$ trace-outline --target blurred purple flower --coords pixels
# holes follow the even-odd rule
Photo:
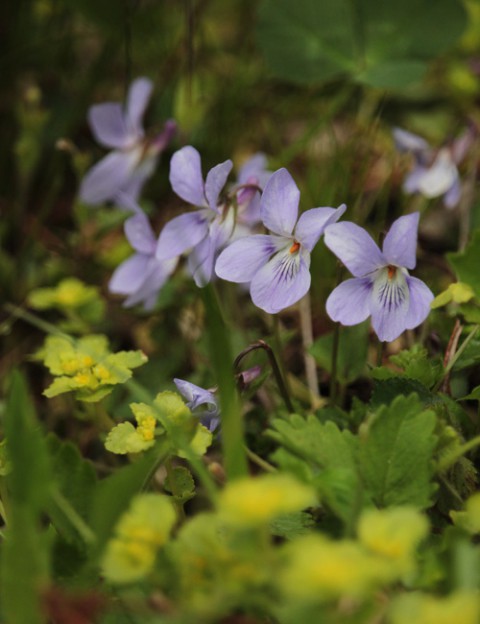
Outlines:
[[[347,280],[336,287],[327,299],[326,308],[328,316],[344,325],[353,325],[363,322],[371,315],[373,328],[381,341],[393,341],[406,329],[412,329],[422,323],[428,315],[433,295],[428,287],[420,280],[409,275],[408,269],[413,269],[416,264],[416,249],[419,212],[401,217],[394,222],[385,238],[382,252],[364,229],[350,222],[344,222],[332,225],[325,230],[325,243],[335,254],[355,277]]]
[[[92,106],[89,110],[88,119],[92,131],[99,144],[113,150],[89,170],[82,181],[80,189],[80,199],[87,204],[94,205],[113,200],[123,207],[120,194],[136,202],[145,181],[153,174],[159,154],[165,149],[176,131],[176,123],[171,119],[165,123],[163,131],[153,138],[146,138],[142,123],[142,119],[152,92],[152,82],[146,78],[137,78],[130,87],[125,108],[119,103],[105,103]]]
[[[213,393],[187,381],[176,378],[173,381],[181,395],[186,399],[186,404],[189,408],[200,420],[203,425],[213,432],[218,426],[220,422],[220,414],[217,400]]]
[[[452,208],[458,203],[461,193],[461,186],[457,166],[464,157],[472,142],[473,138],[472,130],[468,130],[449,146],[442,147],[438,150],[433,150],[423,138],[399,128],[394,128],[393,133],[396,146],[399,151],[412,153],[415,160],[415,166],[405,179],[403,187],[406,193],[420,192],[425,198],[432,198],[442,196],[445,207]]]
[[[276,313],[295,303],[305,295],[310,286],[311,278],[309,270],[310,262],[310,254],[326,227],[339,219],[346,209],[345,204],[337,208],[315,208],[302,213],[297,222],[300,193],[293,179],[287,170],[283,168],[273,174],[267,184],[261,198],[261,216],[263,224],[273,234],[248,236],[235,241],[220,254],[215,269],[218,276],[226,280],[239,283],[250,283],[250,294],[255,305],[269,313]]]
[[[238,224],[246,226],[245,234],[250,233],[250,229],[261,222],[260,207],[260,200],[261,194],[259,188],[262,192],[273,172],[267,170],[267,157],[262,153],[256,153],[244,163],[240,169],[236,185],[237,189],[236,195],[238,208],[237,219]]]
[[[109,282],[109,292],[128,296],[123,305],[128,308],[142,302],[145,310],[150,310],[154,307],[159,293],[166,281],[176,268],[178,258],[159,261],[155,256],[157,241],[146,216],[138,207],[136,214],[128,219],[124,226],[126,236],[131,245],[137,252],[116,268]]]
[[[228,160],[212,168],[208,173],[204,183],[201,167],[201,157],[197,150],[191,146],[186,146],[173,154],[170,165],[170,181],[175,194],[198,209],[194,212],[185,213],[174,218],[166,224],[160,235],[156,252],[157,259],[164,260],[187,252],[189,269],[198,287],[204,286],[212,280],[214,263],[219,252],[232,236],[235,226],[235,214],[232,206],[221,201],[220,196],[232,167],[232,161]]]

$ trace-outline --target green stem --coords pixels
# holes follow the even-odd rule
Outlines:
[[[277,472],[277,469],[254,452],[252,450],[245,446],[245,450],[248,458],[254,463],[267,472],[273,473]]]
[[[73,338],[60,330],[54,325],[29,312],[18,306],[8,303],[4,304],[4,309],[14,317],[25,321],[35,327],[46,333],[61,337],[73,343],[75,342]]]
[[[458,461],[462,457],[467,453],[476,447],[480,445],[480,435],[473,438],[461,446],[453,452],[448,454],[439,461],[437,465],[438,472],[444,472]]]
[[[172,458],[170,455],[165,461],[165,466],[169,483],[170,490],[173,496],[174,501],[174,505],[177,511],[179,521],[185,520],[185,512],[184,507],[180,499],[180,494],[176,486],[176,482],[174,476],[174,468]]]
[[[333,338],[332,351],[331,366],[330,389],[330,401],[334,406],[336,402],[337,388],[337,376],[338,360],[338,356],[340,333],[340,323],[335,323]]]
[[[208,344],[211,364],[218,384],[220,400],[223,451],[225,471],[228,479],[233,479],[245,476],[247,472],[247,461],[244,446],[244,438],[243,421],[232,366],[233,358],[231,350],[230,335],[222,315],[220,303],[213,288],[209,283],[202,291],[206,314]]]
[[[379,340],[378,342],[377,349],[376,367],[381,367],[383,362],[383,358],[385,350],[385,343]]]
[[[445,378],[448,376],[458,360],[465,350],[468,345],[475,336],[480,328],[480,325],[475,325],[469,334],[465,339],[455,354],[450,360],[445,368],[443,376],[438,380],[432,392],[438,391],[442,384]]]

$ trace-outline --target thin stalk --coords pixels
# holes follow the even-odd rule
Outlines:
[[[61,337],[73,343],[75,342],[73,338],[60,330],[54,325],[25,310],[21,307],[9,303],[5,303],[3,307],[11,316],[25,321],[35,327],[46,333]],[[6,322],[8,322],[8,318]]]
[[[382,366],[384,354],[385,352],[385,345],[386,343],[379,340],[378,341],[377,349],[376,366],[378,367]]]
[[[179,494],[174,477],[174,468],[171,455],[165,461],[165,466],[169,483],[170,491],[172,492],[174,500],[174,505],[176,509],[178,516],[179,520],[182,521],[185,519],[185,512],[183,504],[180,500]]]
[[[202,291],[206,313],[207,335],[210,359],[219,389],[222,430],[222,441],[225,471],[228,479],[233,479],[245,476],[247,472],[247,461],[244,446],[244,432],[243,421],[232,364],[233,358],[231,350],[230,335],[222,314],[219,298],[210,283]]]
[[[291,395],[291,390],[289,386],[289,381],[287,376],[283,359],[282,354],[283,351],[282,346],[280,332],[280,320],[276,313],[273,317],[273,340],[274,348],[276,352],[276,359],[278,367],[281,372],[288,397]]]
[[[283,376],[274,353],[269,344],[262,340],[257,341],[242,351],[237,357],[234,362],[234,368],[237,369],[245,356],[255,350],[261,349],[265,351],[267,354],[272,371],[276,380],[277,386],[288,410],[291,414],[295,411],[291,402],[289,392]]]
[[[51,493],[52,498],[55,503],[61,510],[68,519],[72,526],[75,528],[86,544],[91,545],[96,541],[96,537],[93,531],[86,523],[69,502],[57,488],[52,488]]]
[[[330,401],[334,406],[336,402],[337,388],[337,378],[338,356],[339,345],[340,335],[340,323],[335,323],[333,338],[332,350],[331,365],[330,388]]]
[[[319,397],[319,383],[316,364],[315,360],[309,351],[313,343],[313,333],[311,307],[311,299],[308,292],[299,302],[300,321],[303,347],[305,371],[307,384],[311,394],[311,403],[313,408]]]
[[[434,387],[433,392],[438,391],[442,384],[444,380],[449,374],[455,365],[458,360],[465,350],[468,345],[478,332],[480,325],[475,325],[469,334],[465,339],[460,347],[456,352],[454,356],[450,359],[445,369],[444,374]]]
[[[480,435],[473,438],[464,444],[459,447],[456,451],[448,454],[439,461],[437,465],[438,472],[444,472],[458,461],[462,457],[467,453],[476,447],[480,445]]]
[[[254,463],[267,472],[273,473],[277,472],[277,469],[254,452],[252,450],[245,446],[245,450],[248,458]]]

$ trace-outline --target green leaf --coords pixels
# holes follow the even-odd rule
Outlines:
[[[437,444],[437,437],[434,433],[436,426],[436,417],[433,411],[423,411],[421,403],[415,394],[408,397],[398,396],[389,407],[384,406],[377,410],[365,427],[360,437],[360,464],[364,482],[377,506],[382,507],[407,504],[422,508],[429,507],[434,489],[432,481],[434,471],[433,454]]]
[[[306,512],[297,512],[284,515],[276,518],[270,524],[270,531],[272,535],[284,538],[290,540],[302,535],[307,534],[314,525],[315,524],[314,520],[310,514]]]
[[[170,472],[169,472],[165,481],[165,488],[167,491],[172,493],[175,500],[183,503],[189,500],[195,496],[195,483],[191,473],[185,466],[174,466]]]
[[[169,445],[165,442],[161,442],[147,452],[132,464],[128,465],[117,470],[114,474],[99,482],[93,496],[90,519],[90,523],[97,537],[97,545],[99,552],[111,535],[114,526],[122,513],[126,511],[133,496],[139,492],[149,480],[154,470],[163,460],[169,452]]]
[[[44,441],[36,423],[34,410],[26,383],[22,375],[16,371],[12,374],[5,414],[5,427],[11,471],[5,478],[9,493],[9,519],[2,548],[0,575],[0,587],[2,594],[3,621],[13,624],[40,624],[44,622],[40,601],[42,590],[48,586],[48,550],[45,531],[41,529],[40,519],[42,510],[48,497],[50,478],[50,468]]]
[[[287,420],[274,420],[272,424],[275,430],[268,431],[268,435],[273,438],[289,452],[305,460],[312,469],[312,474],[316,474],[313,481],[320,493],[322,500],[341,518],[346,522],[351,522],[353,513],[352,502],[357,500],[357,493],[361,490],[356,460],[357,440],[349,431],[340,431],[336,424],[332,422],[321,423],[313,415],[305,419],[297,415],[293,415]],[[323,469],[319,474],[318,468]]]
[[[390,362],[403,370],[401,374],[389,367],[384,366],[373,369],[372,374],[373,378],[379,380],[391,379],[403,377],[420,382],[426,389],[433,387],[440,378],[443,373],[443,367],[441,362],[430,357],[427,350],[419,345],[415,345],[412,349],[403,351],[390,357]]]
[[[81,456],[77,447],[72,442],[62,442],[52,434],[47,439],[50,455],[53,475],[58,491],[80,518],[87,522],[91,504],[91,498],[97,482],[96,474],[92,465]],[[82,536],[65,511],[52,496],[48,503],[47,510],[54,524],[65,540],[74,543],[80,547],[85,545]]]
[[[376,380],[370,402],[370,408],[375,409],[383,405],[390,405],[394,399],[400,395],[408,395],[415,392],[423,404],[431,404],[438,400],[436,395],[429,391],[423,384],[416,380],[398,376],[386,379]]]
[[[405,0],[401,2],[385,2],[381,0],[297,0],[263,0],[259,9],[257,40],[273,72],[279,77],[299,83],[315,84],[347,75],[361,82],[380,88],[402,88],[418,81],[424,74],[427,61],[434,58],[454,44],[466,26],[466,14],[462,3],[457,0],[437,0],[434,4],[428,0]]]
[[[477,298],[480,298],[480,273],[479,269],[480,263],[480,230],[475,230],[471,241],[464,251],[453,253],[448,253],[447,258],[454,270],[459,281],[470,286],[473,290]]]
[[[337,377],[343,383],[348,383],[358,378],[364,372],[367,360],[368,350],[368,336],[370,323],[366,322],[355,326],[349,327],[342,327],[340,330],[337,361]],[[334,337],[333,332],[316,340],[310,349],[311,353],[320,367],[331,373],[332,353]]]

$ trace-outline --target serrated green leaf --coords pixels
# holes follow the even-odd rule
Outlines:
[[[427,350],[416,344],[412,349],[403,351],[390,357],[390,362],[403,370],[401,373],[386,366],[379,367],[372,370],[372,377],[377,380],[393,379],[403,377],[420,382],[427,389],[432,388],[443,374],[443,367],[440,361],[431,358]]]
[[[390,405],[392,401],[399,396],[403,395],[405,396],[415,392],[423,404],[432,404],[437,400],[437,396],[428,390],[423,384],[416,380],[397,376],[387,379],[376,380],[370,402],[370,408],[376,409],[383,405]]]
[[[358,378],[364,372],[367,360],[368,350],[368,336],[370,323],[366,322],[355,326],[349,327],[342,327],[340,331],[339,340],[337,362],[337,375],[340,382],[345,383],[350,382]],[[318,338],[309,350],[320,367],[331,373],[332,355],[333,341],[334,343],[333,333]]]
[[[268,431],[268,435],[273,438],[287,450],[306,461],[310,467],[314,468],[311,474],[319,473],[313,478],[313,482],[320,492],[322,500],[341,518],[346,522],[350,522],[352,518],[352,501],[357,500],[357,495],[361,488],[356,460],[357,440],[349,431],[340,431],[336,424],[332,422],[321,423],[313,415],[306,419],[292,414],[288,420],[274,420],[272,424],[276,431]],[[318,473],[318,467],[323,469]]]
[[[436,417],[433,411],[424,410],[416,394],[408,397],[398,396],[388,407],[384,406],[378,409],[360,437],[360,448],[359,459],[364,482],[377,506],[384,507],[395,505],[412,505],[422,509],[429,506],[434,489],[432,481],[434,472],[433,454],[438,440],[434,433],[436,426]]]
[[[212,443],[213,437],[212,432],[202,425],[198,424],[195,430],[193,437],[190,442],[190,447],[195,454],[199,456],[203,456]],[[178,456],[186,458],[186,456],[184,452],[180,450],[177,451]]]
[[[301,535],[307,534],[314,525],[315,523],[311,515],[306,512],[297,512],[284,515],[276,518],[270,524],[270,531],[272,535],[291,540]]]

